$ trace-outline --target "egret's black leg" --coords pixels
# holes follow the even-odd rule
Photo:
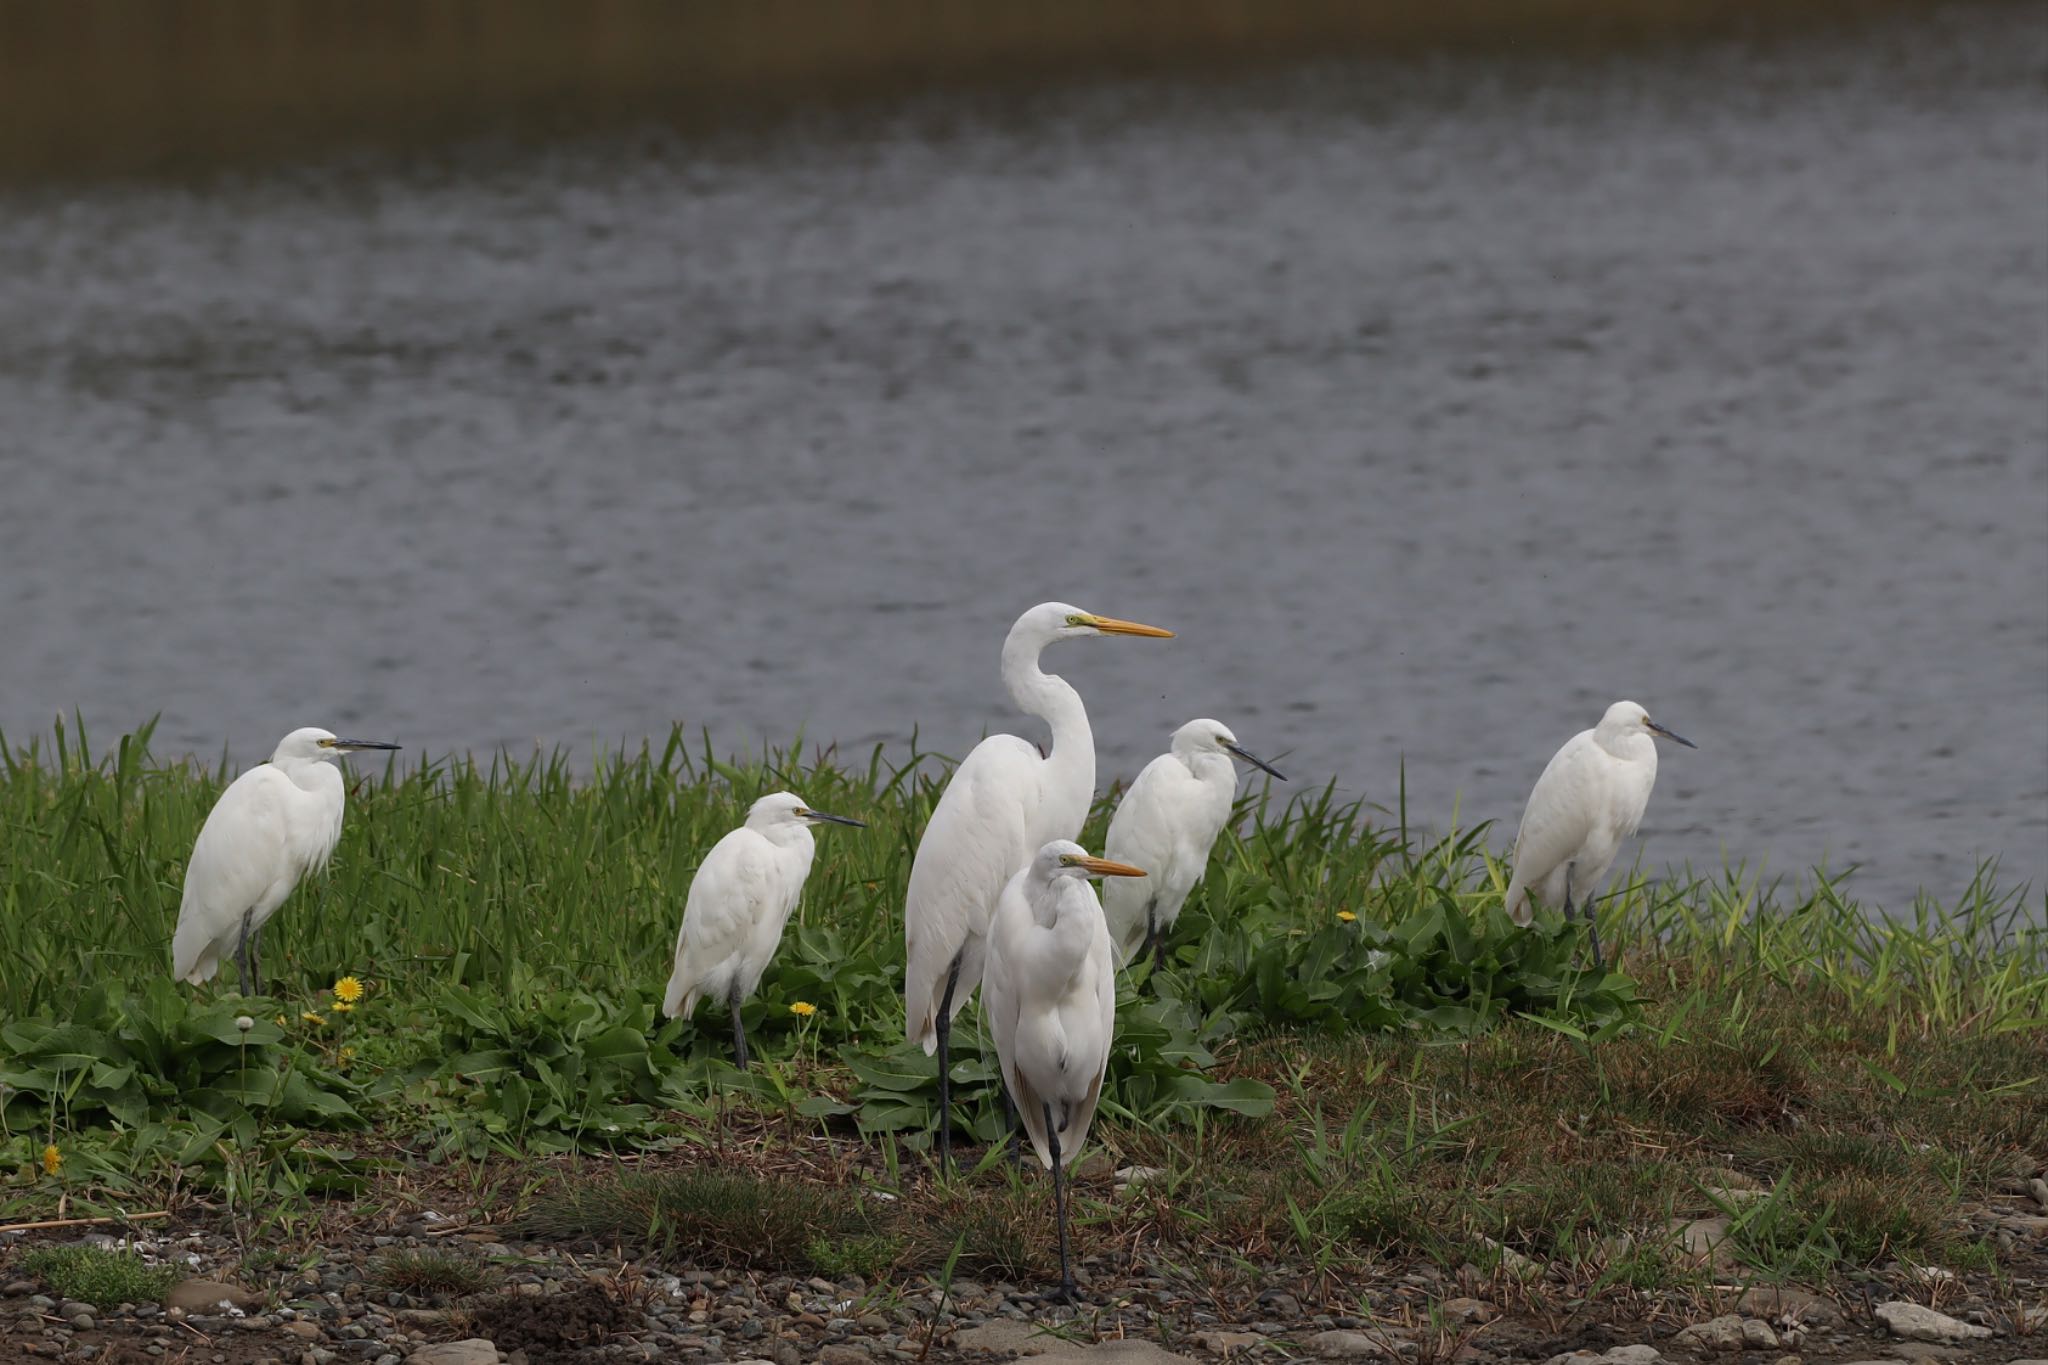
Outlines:
[[[1593,907],[1590,901],[1581,908],[1587,924],[1593,963],[1596,969],[1604,969],[1602,954]],[[1572,917],[1572,889],[1571,884],[1575,863],[1567,864],[1564,915],[1568,922]]]
[[[1165,964],[1165,934],[1155,929],[1153,936],[1154,960],[1154,974],[1163,971]]]
[[[1010,1145],[1010,1160],[1014,1169],[1021,1169],[1026,1138],[1019,1111],[1006,1080],[1001,1084]]]
[[[740,1070],[746,1070],[750,1061],[741,1013],[742,996],[735,985],[729,996],[729,1006],[734,1037],[736,1064]]]
[[[939,1170],[942,1178],[951,1172],[950,1139],[950,1021],[953,1000],[961,968],[961,957],[956,955],[949,968],[936,1020],[939,1095],[938,1132],[940,1151]]]
[[[1049,1103],[1043,1103],[1042,1107],[1050,1153],[1054,1186],[1061,1280],[1054,1298],[1067,1303],[1078,1302],[1078,1289],[1071,1270],[1068,1241],[1066,1184],[1058,1129],[1054,1123],[1052,1109]]]
[[[235,954],[239,975],[239,986],[241,994],[246,997],[255,996],[252,967],[252,952],[253,948],[251,928],[253,913],[253,909],[244,912]]]

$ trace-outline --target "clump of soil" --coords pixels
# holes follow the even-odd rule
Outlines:
[[[597,1285],[586,1285],[559,1294],[539,1297],[500,1295],[484,1301],[468,1312],[476,1334],[490,1339],[502,1351],[524,1350],[534,1365],[544,1365],[595,1358],[597,1349],[616,1334],[628,1333],[637,1326],[636,1316],[620,1300]]]

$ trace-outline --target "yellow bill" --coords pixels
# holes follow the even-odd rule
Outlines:
[[[1089,622],[1102,633],[1153,638],[1173,638],[1175,633],[1169,630],[1131,621],[1090,615]]]
[[[1087,855],[1067,855],[1061,860],[1068,865],[1080,867],[1092,875],[1126,877],[1144,877],[1149,874],[1144,870],[1129,864]]]

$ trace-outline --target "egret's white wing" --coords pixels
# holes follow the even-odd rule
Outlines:
[[[771,844],[754,830],[739,828],[723,836],[705,856],[690,884],[663,1007],[667,1018],[691,1015],[701,995],[726,991],[762,917],[773,910],[776,868]]]
[[[1022,1063],[1015,1038],[1025,1023],[1021,1012],[999,991],[994,994],[1004,1000],[1010,1040],[998,1054],[1023,1126],[1042,1165],[1051,1168],[1052,1154],[1045,1118],[1048,1105],[1059,1130],[1061,1165],[1074,1163],[1090,1129],[1099,1101],[1114,1024],[1115,995],[1113,957],[1105,928],[1099,954],[1091,954],[1058,999],[1045,1005],[1050,1015],[1035,1022],[1057,1036],[1062,1066],[1038,1069]],[[984,1007],[991,996],[985,981]]]
[[[1061,1165],[1072,1164],[1082,1146],[1097,1108],[1114,1024],[1115,991],[1113,947],[1098,908],[1089,907],[1089,942],[1077,958],[1073,942],[1060,931],[1036,923],[1015,881],[995,911],[983,997],[1004,1075],[1023,1126],[1043,1166],[1053,1165],[1045,1109],[1060,1127]]]
[[[174,976],[197,985],[216,974],[219,959],[239,937],[244,914],[271,909],[289,892],[302,870],[289,845],[293,798],[300,794],[277,767],[261,765],[241,774],[223,793],[202,826],[187,867],[173,946]]]
[[[1199,795],[1199,785],[1184,763],[1169,753],[1153,759],[1138,775],[1113,814],[1106,837],[1105,857],[1146,870],[1145,878],[1111,878],[1102,885],[1101,901],[1118,962],[1128,962],[1144,943],[1149,909],[1165,904],[1172,895],[1181,836],[1176,828],[1176,813],[1186,810]],[[1179,887],[1179,896],[1184,898],[1188,887]]]
[[[1052,1163],[1044,1118],[1044,1097],[1019,1061],[1019,1031],[1028,982],[1028,942],[1025,936],[1038,930],[1015,882],[1006,889],[993,916],[982,987],[983,1010],[997,1053],[1003,1079],[1022,1126],[1042,1164],[1049,1169]]]
[[[1028,924],[1030,913],[1016,884],[1022,874],[1007,884],[992,917],[981,989],[983,1014],[996,1051],[1006,1089],[1021,1115],[1027,1113],[1024,1084],[1014,1068],[1015,1046],[1020,1007],[1014,964],[999,945],[1008,944],[1017,924],[1013,917],[1020,914]]]
[[[955,770],[928,823],[915,854],[906,897],[906,1036],[930,1054],[936,1052],[938,1012],[955,955],[962,958],[950,1012],[957,1015],[980,983],[989,917],[1006,883],[1031,857],[1026,843],[1030,814],[1037,804],[1044,762],[1033,747],[1013,735],[996,735],[982,741]]]
[[[1505,903],[1507,911],[1517,924],[1527,924],[1533,915],[1527,897],[1531,886],[1543,890],[1547,881],[1586,844],[1595,820],[1594,790],[1600,778],[1600,752],[1590,729],[1569,739],[1553,756],[1540,775],[1527,804],[1516,839],[1511,880]]]
[[[1113,951],[1105,926],[1097,925],[1097,943],[1075,977],[1071,991],[1061,1002],[1061,1020],[1069,1045],[1069,1069],[1062,1076],[1070,1081],[1065,1123],[1060,1135],[1062,1164],[1071,1164],[1077,1157],[1090,1130],[1104,1081],[1115,1018],[1115,977]]]

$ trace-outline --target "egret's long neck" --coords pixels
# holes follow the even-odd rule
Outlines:
[[[1085,884],[1062,876],[1030,896],[1034,918],[1040,929],[1047,931],[1041,963],[1047,981],[1054,985],[1056,995],[1085,959],[1092,939],[1093,924],[1102,914]]]
[[[304,791],[318,793],[330,786],[345,786],[338,770],[333,764],[318,760],[309,761],[298,758],[278,759],[274,757],[272,762],[295,786]]]
[[[815,841],[811,830],[804,825],[784,822],[768,823],[757,831],[775,847],[808,855],[814,851]]]
[[[1633,731],[1624,730],[1611,734],[1596,732],[1596,739],[1600,746],[1617,759],[1646,765],[1654,772],[1657,762],[1656,744],[1647,734],[1638,729]]]
[[[1050,828],[1039,839],[1077,838],[1093,795],[1096,757],[1090,725],[1080,694],[1062,678],[1042,671],[1038,661],[1043,644],[1011,638],[1005,645],[1003,656],[1003,680],[1019,708],[1048,722],[1052,737],[1052,750],[1045,766],[1045,816]]]

